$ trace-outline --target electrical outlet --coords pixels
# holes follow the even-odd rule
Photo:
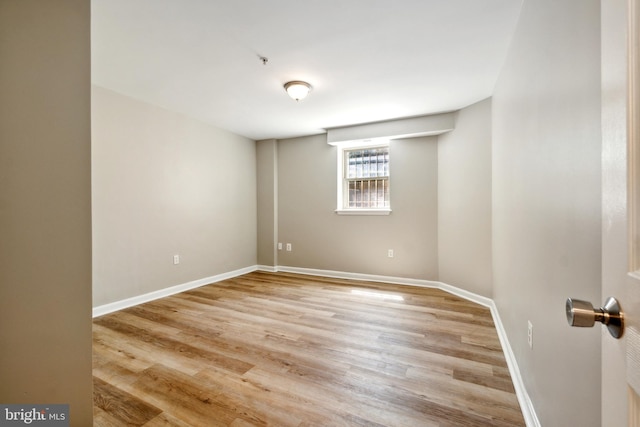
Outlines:
[[[394,251],[393,249],[389,249],[388,252],[388,256],[389,258],[393,258],[394,256]]]
[[[282,250],[283,248],[283,244],[280,242],[278,242],[277,247],[278,250]]]
[[[290,251],[288,252],[292,251],[292,245],[291,243],[287,243],[286,246],[286,251]]]
[[[173,256],[173,264],[176,265],[180,263],[180,256],[177,254]]]
[[[531,349],[532,349],[533,330],[533,326],[531,322],[532,321],[528,321],[528,335],[527,340],[528,338],[528,344]]]

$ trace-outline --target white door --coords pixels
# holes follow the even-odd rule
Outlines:
[[[630,426],[640,427],[640,296],[640,50],[638,46],[640,39],[640,0],[601,0],[602,64],[602,136],[603,140],[602,161],[603,218],[602,229],[603,258],[602,267],[602,303],[609,295],[618,298],[625,316],[625,330],[621,339],[617,340],[610,336],[606,328],[602,328],[602,427]]]

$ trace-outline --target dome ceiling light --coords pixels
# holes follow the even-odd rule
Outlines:
[[[310,84],[306,82],[302,81],[291,81],[284,84],[284,87],[290,97],[295,100],[299,101],[303,99],[308,95],[312,88]]]

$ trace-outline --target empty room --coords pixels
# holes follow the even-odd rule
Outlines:
[[[0,222],[3,236],[0,245],[0,422],[37,424],[47,414],[71,426],[640,426],[640,334],[636,325],[640,295],[636,192],[640,63],[637,44],[640,15],[636,0],[415,0],[283,1],[155,0],[0,0]]]

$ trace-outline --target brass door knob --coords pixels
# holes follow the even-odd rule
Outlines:
[[[620,338],[624,330],[624,315],[617,300],[610,296],[606,301],[604,306],[599,308],[595,309],[591,303],[586,301],[570,298],[566,300],[566,314],[567,320],[570,326],[579,327],[593,327],[596,321],[601,323],[606,326],[610,333],[615,338]]]

